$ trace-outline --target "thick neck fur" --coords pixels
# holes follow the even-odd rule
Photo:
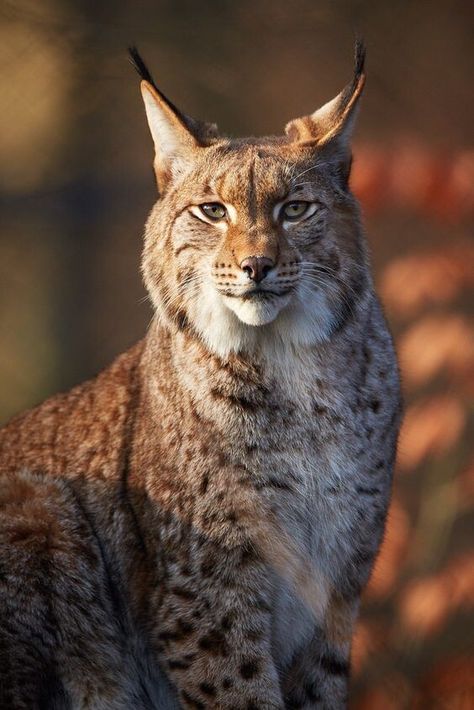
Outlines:
[[[263,336],[252,350],[228,354],[224,358],[212,352],[192,330],[164,326],[160,319],[156,318],[148,333],[142,363],[142,376],[146,411],[140,418],[144,425],[152,423],[163,432],[155,438],[162,443],[164,456],[172,461],[179,453],[183,433],[197,426],[199,436],[219,437],[219,441],[208,444],[241,461],[249,449],[281,448],[281,443],[289,434],[281,418],[283,411],[292,423],[313,415],[316,405],[337,409],[343,399],[347,400],[347,388],[358,381],[357,371],[364,340],[364,330],[369,319],[373,295],[368,291],[355,306],[354,316],[326,342],[316,345],[298,346],[275,337]]]
[[[294,537],[295,511],[286,507],[285,497],[280,495],[275,505],[274,491],[287,491],[301,499],[302,511],[315,489],[346,484],[344,477],[350,477],[351,457],[341,457],[331,439],[334,423],[339,426],[351,401],[356,401],[357,392],[365,375],[362,355],[367,327],[372,315],[372,294],[368,293],[357,304],[356,318],[351,319],[324,344],[298,349],[293,346],[266,348],[266,343],[252,353],[230,354],[225,360],[214,354],[191,331],[163,327],[158,319],[153,323],[146,340],[142,361],[142,401],[134,445],[136,454],[130,484],[143,490],[148,501],[152,501],[162,511],[192,528],[195,534],[231,549],[248,544],[258,547],[285,578],[293,579],[308,575],[308,596],[314,613],[319,614],[327,594],[323,589],[315,590],[315,579],[327,579],[327,575],[308,568],[304,541]],[[325,443],[318,456],[317,469],[311,453],[314,437]],[[152,517],[147,525],[149,545],[156,545],[152,531],[158,524]]]

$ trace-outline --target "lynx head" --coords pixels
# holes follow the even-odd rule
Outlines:
[[[155,150],[154,168],[160,196],[147,222],[143,260],[144,279],[158,315],[167,322],[200,338],[214,352],[224,357],[231,352],[261,347],[263,343],[288,343],[295,346],[312,345],[327,339],[346,322],[368,284],[368,268],[356,203],[348,188],[351,161],[350,138],[359,98],[364,84],[364,47],[357,42],[354,79],[338,96],[310,115],[290,121],[283,137],[236,139],[220,138],[214,125],[202,123],[183,115],[159,90],[135,49],[130,52],[142,79],[141,89]]]

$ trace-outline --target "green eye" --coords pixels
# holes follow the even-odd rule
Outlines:
[[[291,201],[282,206],[282,215],[284,219],[297,219],[303,216],[307,212],[309,205],[309,203],[305,201]]]
[[[207,203],[199,206],[204,215],[210,219],[214,221],[218,221],[223,220],[227,215],[226,208],[222,204],[218,203]]]

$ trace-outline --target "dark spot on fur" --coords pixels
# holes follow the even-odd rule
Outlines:
[[[302,690],[294,689],[285,698],[285,708],[288,710],[301,710],[304,706],[307,698],[303,696]]]
[[[325,672],[331,675],[341,675],[348,676],[350,668],[349,667],[349,663],[345,660],[337,658],[335,654],[324,654],[320,659],[320,665]]]
[[[40,710],[47,710],[50,708],[63,708],[66,710],[73,707],[71,698],[57,674],[51,669],[47,668],[43,668],[43,672],[38,674],[35,680],[37,684],[37,703],[33,705]],[[2,691],[2,698],[5,704],[1,703],[3,708],[12,708],[16,705],[8,701],[7,697],[12,701],[12,696],[5,687],[5,695]],[[20,704],[23,705],[19,696],[18,697],[14,689],[13,694]]]
[[[253,606],[258,610],[270,613],[272,609],[271,605],[264,599],[260,597],[258,597]]]
[[[319,416],[324,415],[328,412],[327,408],[320,404],[316,402],[313,406],[313,410],[315,414]]]
[[[233,687],[233,682],[231,678],[227,677],[225,677],[222,682],[222,686],[224,690],[227,690]]]
[[[200,639],[199,640],[199,646],[202,650],[206,651],[215,656],[227,656],[229,653],[229,649],[223,632],[218,629],[214,629]]]
[[[265,633],[265,630],[262,626],[261,628],[253,629],[250,630],[245,633],[246,638],[251,641],[258,641],[262,639]]]
[[[197,593],[192,590],[183,587],[173,586],[170,591],[176,595],[184,599],[191,600],[196,599]]]
[[[371,487],[357,486],[356,489],[357,492],[362,494],[369,495],[374,495],[380,492],[380,489],[376,487]]]
[[[192,418],[196,424],[201,425],[201,416],[199,413],[195,408],[191,406],[189,409],[189,412]]]
[[[277,489],[281,490],[292,491],[292,487],[288,482],[276,479],[272,477],[268,479],[268,485]]]
[[[176,628],[172,630],[164,630],[158,634],[159,638],[165,641],[178,641],[182,640],[190,635],[194,630],[193,624],[180,620],[177,623]]]
[[[380,407],[380,402],[377,400],[372,400],[370,404],[370,406],[373,412],[376,413],[379,411]]]
[[[194,630],[194,626],[190,623],[182,620],[180,619],[177,623],[177,625],[179,629],[182,633],[183,635],[187,635],[191,634]]]
[[[225,631],[229,631],[232,627],[235,619],[235,615],[233,612],[229,612],[223,616],[221,620],[221,624],[222,628]]]
[[[259,554],[253,545],[248,541],[242,548],[240,564],[243,566],[256,562],[259,558]]]
[[[314,682],[306,684],[304,688],[308,700],[312,703],[321,702],[322,698],[319,692],[315,683]]]
[[[273,477],[271,477],[264,482],[258,483],[254,486],[258,490],[265,488],[274,488],[278,490],[293,491],[292,487],[290,486],[288,482],[279,480]]]
[[[192,662],[179,659],[169,659],[168,662],[168,666],[170,669],[181,670],[186,670],[190,668]]]
[[[200,566],[200,570],[203,577],[209,577],[212,575],[215,568],[215,561],[209,554],[203,561]]]
[[[163,518],[162,523],[163,521],[163,526],[166,527],[170,526],[173,521],[173,517],[171,511],[167,510],[163,513]]]
[[[209,483],[209,478],[208,474],[205,474],[201,480],[199,491],[200,494],[203,495],[207,492]]]
[[[215,398],[228,404],[236,406],[246,411],[251,412],[255,411],[259,407],[259,403],[253,400],[250,400],[245,397],[232,394],[227,394],[221,390],[217,388],[211,388],[211,395]]]
[[[182,691],[182,697],[185,702],[191,707],[196,709],[197,710],[205,710],[205,704],[189,695],[186,691]]]
[[[232,396],[228,398],[232,403],[240,407],[245,411],[252,412],[258,408],[259,404],[255,402],[241,396],[240,397],[236,396]]]
[[[253,659],[245,662],[241,664],[240,669],[240,675],[246,680],[251,680],[254,676],[258,674],[259,670],[259,665],[257,659]]]
[[[385,465],[385,461],[384,460],[380,460],[376,463],[375,468],[377,470],[378,470],[382,469]]]
[[[226,454],[220,451],[218,453],[218,460],[217,462],[219,467],[223,467],[227,465],[228,463],[228,458]]]
[[[200,690],[206,695],[213,697],[216,693],[216,689],[213,685],[206,682],[202,682],[199,686]]]

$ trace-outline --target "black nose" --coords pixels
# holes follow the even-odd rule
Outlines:
[[[274,266],[273,260],[264,256],[250,256],[243,260],[240,265],[240,268],[247,273],[250,279],[257,283],[261,282],[267,275]]]

